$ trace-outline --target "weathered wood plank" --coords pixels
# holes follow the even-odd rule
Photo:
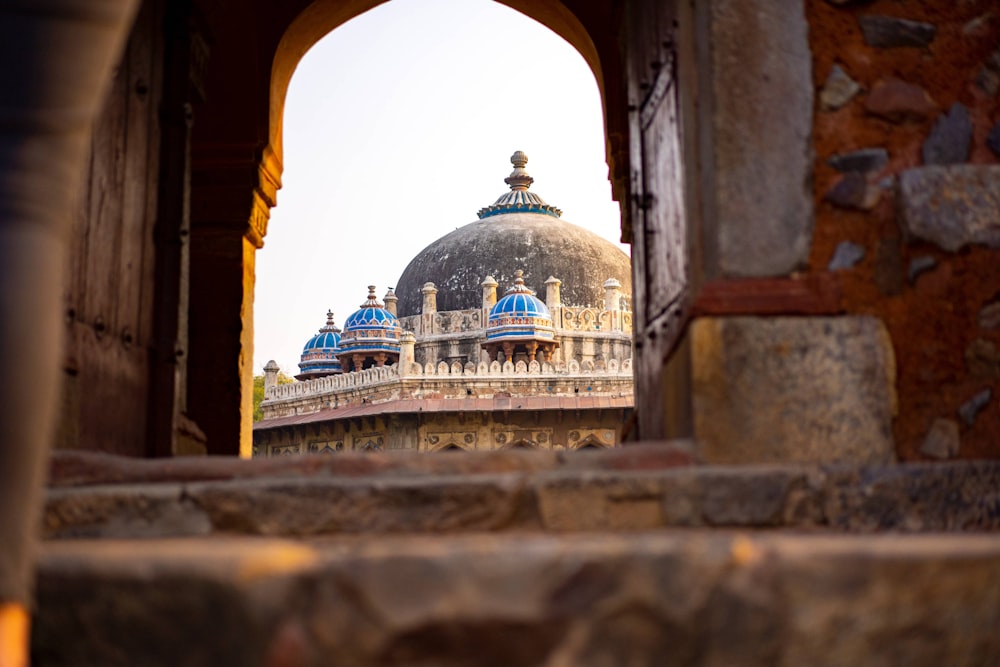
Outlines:
[[[155,37],[159,32],[151,2],[146,2],[136,21],[133,38],[128,45],[129,74],[126,89],[126,178],[124,183],[122,237],[118,268],[121,284],[116,321],[120,327],[116,332],[122,345],[147,345],[150,335],[152,271],[153,266],[152,227],[155,221],[157,165],[155,145],[159,134],[158,108],[159,104],[158,51]]]
[[[634,0],[628,4],[627,34],[623,42],[628,45],[628,90],[630,105],[630,184],[633,249],[633,292],[636,300],[635,343],[636,412],[640,439],[665,438],[669,424],[673,435],[687,435],[675,432],[678,426],[690,423],[686,415],[667,413],[685,409],[686,382],[686,360],[673,354],[683,333],[688,315],[689,230],[687,224],[673,38],[676,4],[651,0]]]
[[[694,316],[758,315],[832,315],[842,313],[844,309],[841,300],[840,284],[834,274],[810,274],[805,276],[790,278],[753,278],[712,281],[703,285],[695,297],[692,310]]]
[[[126,82],[128,77],[129,64],[126,57],[118,68],[108,98],[93,136],[93,159],[89,182],[91,192],[89,209],[87,213],[88,242],[86,249],[84,269],[87,279],[87,289],[82,295],[78,316],[92,326],[102,327],[106,330],[114,327],[118,294],[118,259],[121,237],[122,201],[125,167]]]
[[[66,365],[62,421],[56,446],[107,451],[135,456],[143,454],[147,417],[150,321],[152,316],[152,227],[155,217],[159,130],[159,92],[162,86],[157,74],[162,54],[161,24],[152,2],[144,1],[92,136],[91,155],[73,237],[71,268],[66,287],[68,318]]]

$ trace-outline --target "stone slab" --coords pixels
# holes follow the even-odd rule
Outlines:
[[[43,665],[349,665],[360,667],[395,665],[459,666],[564,665],[578,667],[614,665],[887,665],[996,664],[1000,659],[1000,536],[819,536],[687,531],[627,534],[411,536],[302,542],[254,539],[110,541],[77,541],[45,544],[39,563],[38,604],[33,623],[33,659]]]
[[[101,486],[50,490],[43,525],[47,538],[168,537],[233,534],[298,537],[359,535],[378,536],[403,533],[519,532],[523,533],[600,531],[619,532],[676,527],[790,528],[831,531],[1000,531],[1000,462],[960,462],[874,466],[765,465],[707,466],[638,470],[565,470],[473,476],[451,475],[312,479],[267,478],[177,484]]]
[[[157,485],[113,485],[89,487],[84,493],[71,489],[50,489],[47,494],[43,523],[44,535],[51,537],[75,538],[96,537],[110,538],[127,537],[151,537],[204,535],[213,531],[213,526],[206,514],[185,495],[184,488],[178,484],[161,484]]]
[[[814,218],[811,184],[813,100],[812,63],[803,3],[790,0],[712,0],[707,6],[711,55],[710,84],[713,109],[710,121],[714,180],[706,195],[714,199],[714,219],[717,223],[719,269],[724,276],[753,277],[787,275],[808,261]]]
[[[870,46],[881,48],[917,47],[927,47],[934,39],[936,35],[936,27],[932,24],[913,21],[885,15],[861,15],[859,19],[859,24],[866,43]]]
[[[583,451],[524,450],[518,449],[464,452],[457,456],[436,456],[414,451],[370,452],[342,452],[335,455],[306,455],[290,457],[243,459],[232,457],[178,457],[170,459],[140,459],[93,452],[57,451],[52,454],[48,484],[50,488],[75,487],[92,485],[211,481],[281,477],[306,478],[354,478],[370,476],[391,477],[434,475],[473,475],[540,471],[553,469],[598,470],[660,469],[692,464],[692,444],[684,441],[663,441],[652,444],[637,443],[617,448]]]
[[[970,244],[979,244],[1000,248],[1000,216],[996,215],[1000,207],[1000,165],[950,165],[946,166],[929,166],[905,170],[899,177],[899,202],[901,227],[914,237],[931,242],[946,250],[954,252]]]
[[[895,411],[895,361],[888,333],[878,319],[865,316],[836,317],[702,318],[692,324],[693,366],[692,399],[696,439],[702,459],[708,463],[848,462],[860,464],[878,464],[893,460],[892,421]]]

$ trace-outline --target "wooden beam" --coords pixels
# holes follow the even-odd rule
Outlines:
[[[712,281],[703,285],[695,297],[692,309],[692,317],[750,315],[834,315],[844,312],[839,279],[832,273],[819,273],[787,278],[748,278]]]

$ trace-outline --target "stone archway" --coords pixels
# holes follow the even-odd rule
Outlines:
[[[350,19],[382,3],[377,0],[302,0],[274,8],[262,3],[254,20],[248,18],[252,8],[228,21],[254,23],[259,38],[252,44],[220,15],[209,19],[214,46],[206,87],[236,92],[221,101],[210,93],[195,125],[192,142],[192,206],[190,353],[187,365],[190,414],[207,435],[209,453],[249,455],[251,444],[253,329],[253,302],[256,251],[263,245],[271,208],[276,204],[282,171],[282,131],[284,102],[289,82],[299,60],[318,40]],[[536,20],[570,43],[593,71],[601,96],[606,127],[606,148],[615,198],[624,202],[627,167],[627,111],[617,24],[608,20],[616,11],[612,2],[589,3],[553,0],[498,0],[502,3]],[[247,58],[270,67],[257,73],[243,71],[243,62]]]

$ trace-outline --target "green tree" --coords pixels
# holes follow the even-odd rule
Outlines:
[[[261,406],[264,396],[264,385],[265,375],[255,375],[253,379],[253,421],[258,422],[263,418],[263,414]],[[277,383],[280,385],[288,384],[296,381],[282,372],[278,372]]]

